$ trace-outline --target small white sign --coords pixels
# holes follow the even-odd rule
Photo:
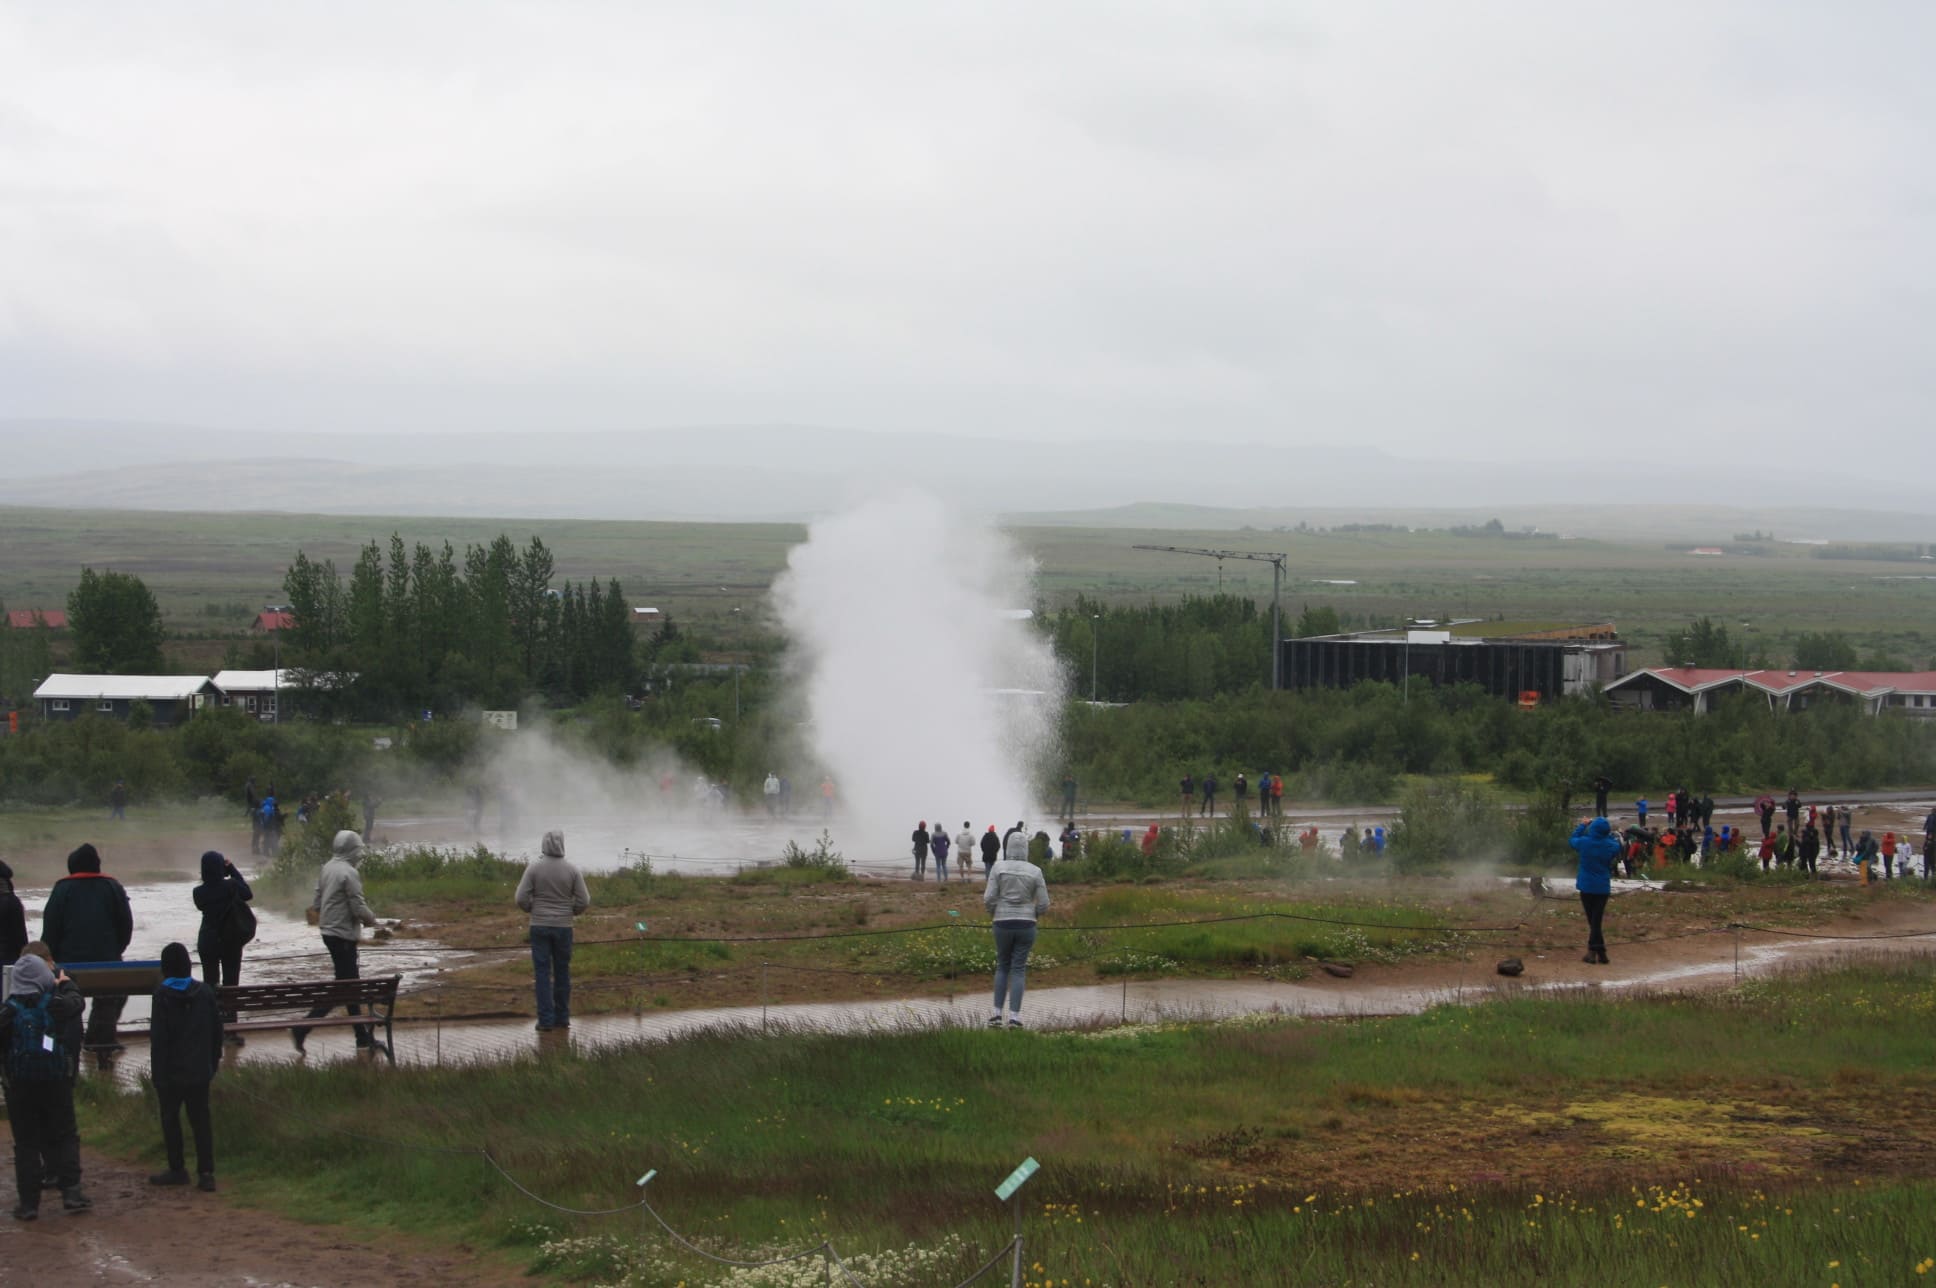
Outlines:
[[[518,714],[515,710],[501,711],[486,710],[481,713],[483,723],[503,730],[514,731],[518,728]]]

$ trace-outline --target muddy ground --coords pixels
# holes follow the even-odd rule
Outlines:
[[[40,1219],[26,1224],[0,1215],[0,1282],[25,1286],[152,1285],[161,1288],[331,1288],[463,1284],[505,1286],[530,1282],[514,1268],[465,1246],[432,1248],[393,1233],[309,1225],[247,1206],[246,1195],[223,1191],[208,1195],[193,1188],[156,1188],[145,1183],[149,1169],[84,1150],[83,1186],[96,1205],[90,1213],[62,1213],[57,1193],[43,1197]],[[11,1161],[13,1140],[0,1122],[0,1155]]]

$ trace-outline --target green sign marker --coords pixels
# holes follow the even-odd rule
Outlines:
[[[636,928],[638,932],[643,933],[647,932],[647,923],[644,921],[640,921],[636,923]]]
[[[1032,1156],[1024,1160],[994,1191],[998,1200],[1007,1201],[1039,1168],[1039,1163]]]

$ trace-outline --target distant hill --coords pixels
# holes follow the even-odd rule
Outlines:
[[[1819,496],[1876,496],[1875,485],[1813,472],[1758,475],[1688,469],[1645,482],[1589,464],[1402,459],[1359,445],[1219,443],[1210,432],[1180,435],[1175,442],[1034,442],[787,425],[701,426],[598,432],[359,434],[277,434],[181,425],[0,419],[0,446],[10,467],[0,481],[0,503],[94,508],[622,519],[801,521],[867,495],[921,487],[969,510],[1025,523],[1212,529],[1378,522],[1444,526],[1498,517],[1509,526],[1615,537],[1716,540],[1753,528],[1790,536],[1928,541],[1936,538],[1936,503],[1905,490],[1900,509],[1818,510]],[[1754,506],[1716,507],[1716,496],[1754,496]]]

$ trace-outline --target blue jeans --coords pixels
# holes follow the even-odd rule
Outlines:
[[[1005,999],[1010,1013],[1019,1013],[1025,986],[1027,962],[1037,935],[1037,923],[1030,921],[1004,920],[993,923],[996,962],[994,976],[994,1010],[998,1013],[1002,1011]]]
[[[551,1027],[570,1022],[570,963],[573,945],[573,930],[569,927],[534,926],[529,927],[539,1025]]]

